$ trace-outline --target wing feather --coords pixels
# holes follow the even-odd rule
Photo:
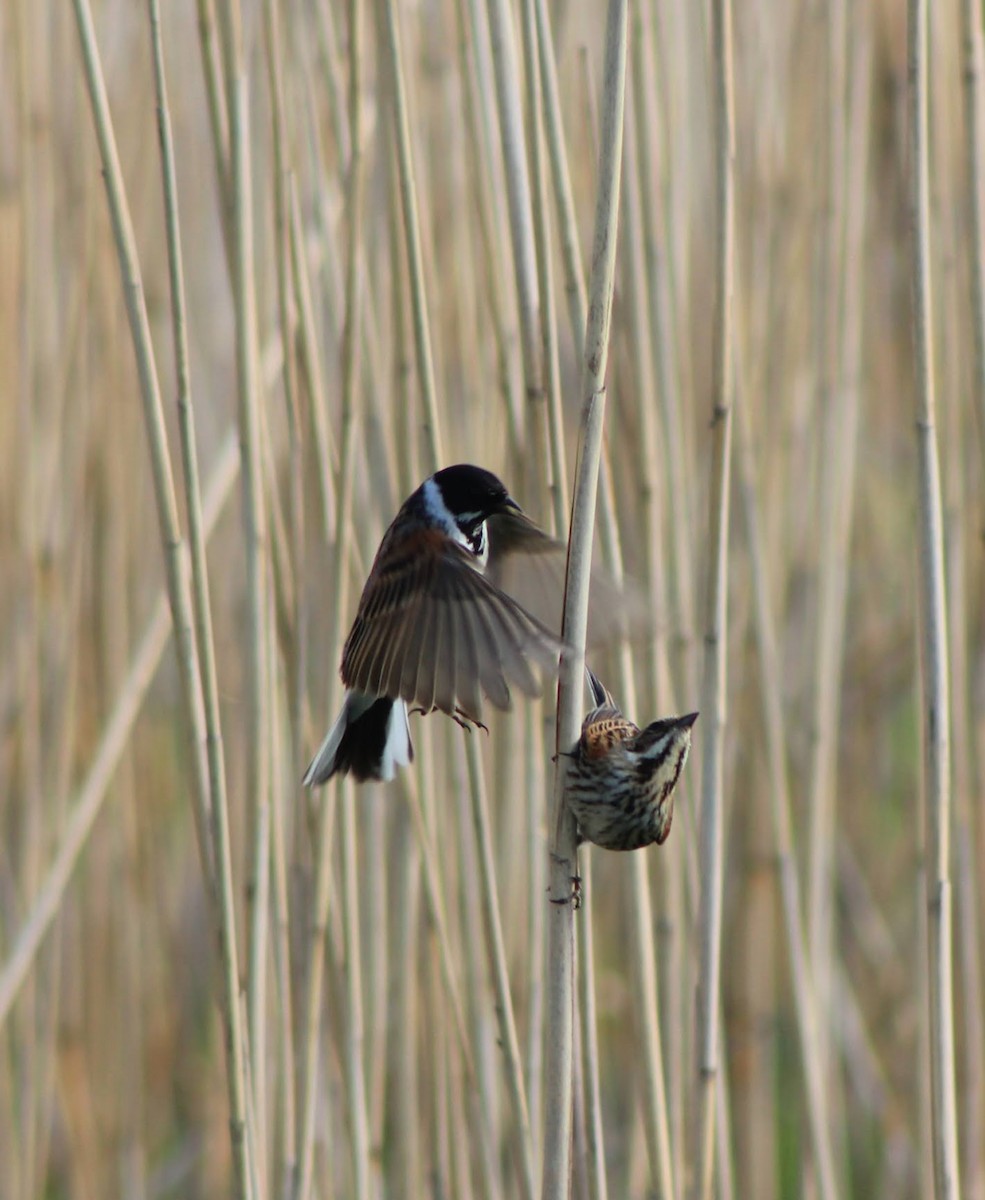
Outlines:
[[[490,549],[487,575],[492,583],[518,602],[524,610],[549,629],[560,631],[567,562],[567,544],[546,534],[524,514],[510,511],[493,515],[487,522]],[[650,634],[657,623],[642,588],[628,577],[619,582],[603,567],[592,565],[587,639],[589,646],[602,646],[624,636],[634,639]]]
[[[435,604],[433,613],[434,631],[431,656],[427,660],[422,656],[421,669],[419,673],[419,688],[421,679],[427,679],[426,689],[430,702],[420,701],[429,712],[432,707],[447,712],[454,711],[455,685],[455,653],[453,641],[454,633],[449,629],[448,614],[445,605]]]
[[[504,609],[502,605],[497,604],[488,606],[487,614],[494,627],[492,635],[496,643],[498,658],[503,674],[507,680],[515,684],[528,696],[537,696],[541,690],[524,649],[525,638],[517,628],[517,624]]]
[[[457,708],[476,720],[481,719],[483,692],[497,708],[509,708],[511,681],[532,696],[540,692],[533,665],[555,672],[560,642],[550,631],[475,569],[470,555],[440,531],[424,529],[404,538],[387,557],[382,550],[363,592],[357,616],[343,651],[342,677],[347,687],[369,694],[401,698],[428,711],[436,707],[452,715]]]
[[[421,654],[426,630],[419,627],[415,634],[412,644],[408,646],[400,665],[400,673],[396,681],[397,688],[401,696],[409,692],[416,694],[418,690],[417,681]]]
[[[413,644],[410,648],[404,662],[400,680],[400,691],[402,696],[412,694],[423,709],[429,711],[431,704],[425,694],[428,675],[426,668],[422,669],[423,665],[434,658],[433,632],[435,624],[436,613],[433,606],[421,605],[420,618],[415,631]]]
[[[469,597],[460,600],[449,610],[452,620],[457,626],[457,636],[461,654],[455,681],[455,688],[459,707],[465,715],[478,723],[482,717],[482,691],[480,681],[480,654],[476,624],[476,610],[478,605]]]
[[[476,604],[474,608],[480,681],[483,690],[495,708],[505,711],[511,707],[510,691],[508,682],[513,668],[512,662],[507,659],[508,654],[518,654],[513,638],[499,639],[495,605]]]

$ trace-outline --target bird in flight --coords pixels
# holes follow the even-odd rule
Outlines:
[[[513,558],[523,572],[545,558],[563,562],[564,544],[548,536],[526,517],[495,474],[471,464],[458,464],[435,472],[404,502],[381,541],[342,654],[341,675],[346,691],[340,714],[306,770],[302,783],[310,788],[324,783],[337,773],[351,773],[356,780],[389,780],[413,759],[407,707],[429,713],[439,709],[465,726],[482,726],[483,696],[498,710],[510,708],[512,684],[531,697],[541,693],[537,670],[555,672],[562,643],[549,627],[498,585],[506,561]]]

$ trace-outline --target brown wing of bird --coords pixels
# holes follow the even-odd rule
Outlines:
[[[533,666],[556,671],[560,643],[550,632],[473,568],[467,552],[438,530],[423,529],[399,542],[399,554],[385,540],[361,597],[358,612],[342,653],[341,675],[346,687],[372,695],[401,698],[428,711],[437,708],[451,715],[458,713],[477,723],[481,721],[483,693],[497,709],[509,708],[511,683],[532,696],[541,690]]]
[[[523,512],[496,513],[488,519],[490,554],[486,575],[493,583],[519,602],[523,608],[549,629],[560,633],[567,558],[567,544],[542,532]],[[633,638],[648,635],[657,623],[640,585],[628,579],[618,582],[602,567],[592,566],[587,639],[589,647],[606,645],[622,636]]]

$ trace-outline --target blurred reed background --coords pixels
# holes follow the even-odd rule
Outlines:
[[[168,2],[8,0],[0,18],[0,1197],[527,1196],[537,1193],[552,1082],[544,1076],[553,689],[470,737],[444,718],[412,719],[417,761],[395,784],[302,793],[299,776],[337,707],[339,649],[379,536],[400,502],[438,462],[475,461],[496,471],[532,516],[565,536],[579,424],[602,93],[606,6],[536,0]],[[630,4],[623,171],[596,552],[642,582],[654,614],[653,636],[593,662],[638,722],[703,706],[714,388],[731,377],[732,428],[722,805],[721,1052],[710,1077],[697,1024],[702,932],[701,774],[713,713],[703,712],[668,843],[629,856],[582,848],[572,1193],[579,1198],[704,1195],[698,1115],[707,1079],[714,1085],[714,1195],[928,1197],[934,1189],[928,934],[942,909],[927,906],[925,826],[952,871],[952,985],[962,1195],[985,1199],[981,883],[985,862],[985,652],[980,179],[980,7],[971,0],[933,4],[929,30],[929,247],[951,693],[940,732],[954,790],[950,811],[923,785],[917,412],[924,412],[912,331],[912,125],[907,106],[907,14],[901,2],[737,3],[733,16],[734,174],[731,341],[717,342],[716,80],[714,4]],[[950,831],[952,854],[924,817],[925,790]]]

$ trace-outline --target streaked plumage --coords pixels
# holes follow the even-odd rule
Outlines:
[[[509,709],[513,684],[532,697],[541,691],[537,669],[555,671],[561,642],[551,631],[492,581],[499,561],[520,541],[526,554],[557,554],[564,548],[526,518],[495,474],[463,463],[432,475],[407,499],[383,537],[360,600],[356,617],[343,649],[341,675],[347,690],[342,711],[304,775],[304,785],[321,785],[336,773],[352,773],[356,779],[392,779],[397,766],[406,765],[414,758],[407,719],[408,703],[428,713],[439,709],[463,723],[482,725],[483,695],[498,709]],[[504,537],[495,533],[494,519],[503,521]]]
[[[630,850],[665,841],[670,831],[673,813],[673,794],[690,749],[692,727],[699,714],[695,713],[655,721],[642,730],[622,713],[600,681],[589,671],[595,706],[584,719],[581,735],[568,759],[567,800],[577,821],[580,839],[613,850]]]

